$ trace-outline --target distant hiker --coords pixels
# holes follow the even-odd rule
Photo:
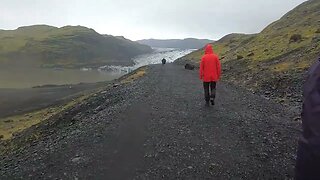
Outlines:
[[[212,46],[213,45],[209,44],[205,47],[205,55],[202,57],[200,65],[200,78],[203,82],[206,105],[209,106],[209,101],[211,101],[211,104],[214,105],[214,101],[216,96],[216,87],[217,81],[219,81],[221,74],[221,66],[219,58],[213,51]]]
[[[164,58],[163,57],[162,62],[163,65],[166,64],[166,59]]]
[[[309,71],[307,80],[304,86],[304,100],[302,114],[302,127],[303,129],[302,136],[299,141],[298,153],[297,153],[296,176],[296,180],[309,179],[320,179],[320,56],[318,62],[314,65],[313,65]]]

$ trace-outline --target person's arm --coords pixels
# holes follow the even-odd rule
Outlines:
[[[217,66],[218,78],[220,81],[221,75],[221,64],[219,58],[217,58]]]
[[[202,57],[200,64],[199,77],[202,81],[203,78],[204,66],[203,59]]]
[[[304,102],[302,115],[303,131],[303,138],[306,142],[306,143],[310,145],[312,149],[315,148],[313,151],[318,151],[317,155],[320,155],[320,63],[318,63],[314,69],[312,71],[305,85],[304,94],[305,98]]]
[[[302,179],[313,179],[316,177],[320,177],[320,171],[319,173],[320,165],[320,62],[318,62],[310,68],[307,79],[304,86],[304,101],[303,105],[302,118],[303,134],[299,141],[297,156],[296,168],[295,179],[299,180]]]

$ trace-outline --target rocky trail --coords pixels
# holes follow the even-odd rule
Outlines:
[[[147,66],[146,75],[131,83],[110,87],[83,103],[55,118],[54,122],[47,122],[24,134],[34,134],[41,131],[40,136],[24,146],[9,152],[0,158],[0,179],[172,179],[284,179],[293,177],[297,141],[299,134],[299,123],[293,120],[298,113],[287,107],[273,102],[245,90],[223,82],[218,83],[217,99],[214,107],[205,107],[202,89],[202,84],[199,80],[197,71],[185,70],[183,66],[173,64]]]

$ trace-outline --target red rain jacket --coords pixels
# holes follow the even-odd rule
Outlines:
[[[205,47],[205,55],[202,57],[200,65],[200,79],[204,81],[202,82],[212,82],[212,81],[216,82],[220,80],[221,72],[221,65],[219,59],[219,58],[213,51],[212,46],[213,45],[209,44]]]

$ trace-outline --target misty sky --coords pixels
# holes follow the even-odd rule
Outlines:
[[[37,24],[46,24],[59,27],[67,25],[80,25],[90,27],[103,34],[122,35],[130,39],[135,40],[149,38],[158,38],[162,39],[173,38],[184,38],[188,37],[218,39],[225,35],[233,32],[244,33],[254,33],[259,32],[270,23],[278,19],[296,6],[306,0],[1,0],[0,11],[0,29],[15,29],[21,26]]]

